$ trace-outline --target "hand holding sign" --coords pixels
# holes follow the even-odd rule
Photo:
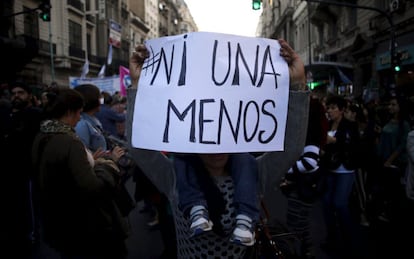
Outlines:
[[[280,50],[280,54],[286,61],[288,63],[290,79],[290,90],[306,90],[306,82],[304,65],[302,61],[298,55],[289,45],[285,40],[282,39],[278,39],[279,43],[281,47]]]
[[[141,44],[135,48],[135,50],[130,58],[129,62],[131,83],[133,88],[137,87],[138,83],[138,81],[144,61],[149,55],[149,53],[145,45]]]

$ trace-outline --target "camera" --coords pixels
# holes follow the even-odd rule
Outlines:
[[[127,170],[133,167],[135,164],[132,158],[129,154],[127,150],[127,142],[124,141],[116,137],[109,135],[105,136],[105,137],[107,141],[108,145],[109,148],[112,149],[116,146],[118,146],[124,149],[125,150],[125,154],[119,158],[118,162],[117,162],[119,166],[123,169]]]

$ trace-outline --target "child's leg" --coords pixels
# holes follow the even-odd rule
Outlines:
[[[174,158],[175,169],[176,175],[176,185],[179,197],[179,208],[187,218],[190,212],[191,208],[197,205],[201,205],[207,208],[207,204],[203,193],[197,181],[196,173],[193,167],[186,160],[181,158],[178,156]]]
[[[245,215],[252,219],[253,222],[257,222],[259,219],[259,206],[258,179],[258,167],[256,159],[251,154],[247,153],[242,153],[238,154],[231,154],[231,169],[232,177],[234,184],[235,191],[234,196],[234,202],[237,208],[237,213]]]
[[[234,200],[237,209],[236,226],[230,239],[233,242],[243,245],[250,246],[254,244],[254,232],[255,224],[259,219],[258,185],[258,168],[256,159],[248,153],[244,153],[240,154],[233,154],[231,157],[231,171],[235,189]]]
[[[207,203],[198,183],[196,173],[194,169],[188,162],[183,159],[176,157],[174,161],[175,165],[175,169],[177,178],[177,186],[179,197],[179,207],[182,211],[185,217],[189,217],[191,222],[190,229],[192,233],[191,236],[196,236],[212,229],[213,223],[210,221],[207,208]]]

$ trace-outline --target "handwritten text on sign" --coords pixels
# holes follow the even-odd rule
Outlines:
[[[212,153],[278,151],[283,150],[287,111],[289,84],[288,64],[278,55],[280,47],[277,41],[268,39],[244,37],[232,35],[202,32],[197,32],[149,40],[145,43],[151,55],[145,61],[141,74],[135,105],[133,124],[132,143],[133,147],[162,151],[194,153]]]

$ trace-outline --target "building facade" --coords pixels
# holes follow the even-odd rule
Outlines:
[[[118,73],[119,66],[128,66],[129,57],[136,45],[148,39],[187,32],[196,31],[197,28],[187,7],[183,0],[51,0],[5,0],[0,3],[1,10],[0,41],[1,52],[3,59],[3,67],[7,67],[7,71],[0,76],[0,82],[4,83],[18,77],[26,80],[31,85],[49,85],[54,81],[59,86],[69,86],[69,77],[79,77],[82,72],[82,68],[86,61],[90,62],[87,77],[96,77],[104,64],[106,65],[106,75],[110,76]],[[39,18],[40,6],[45,3],[50,4],[50,21],[44,21]],[[109,45],[111,45],[112,59],[108,64]]]
[[[263,9],[258,30],[258,36],[270,38],[284,38],[291,44],[304,60],[307,67],[313,71],[319,67],[327,68],[321,65],[329,65],[340,68],[334,70],[336,74],[336,82],[332,76],[330,84],[334,84],[334,92],[357,96],[370,91],[376,91],[383,92],[395,87],[405,92],[412,91],[414,64],[414,47],[412,39],[414,39],[414,0],[366,0],[336,1],[262,0]],[[401,68],[400,72],[395,72],[391,64],[391,45],[394,41],[394,53],[399,54]],[[344,72],[347,68],[351,68],[352,74],[348,75]],[[315,79],[313,74],[308,74],[310,81]],[[343,88],[344,84],[351,88]]]

